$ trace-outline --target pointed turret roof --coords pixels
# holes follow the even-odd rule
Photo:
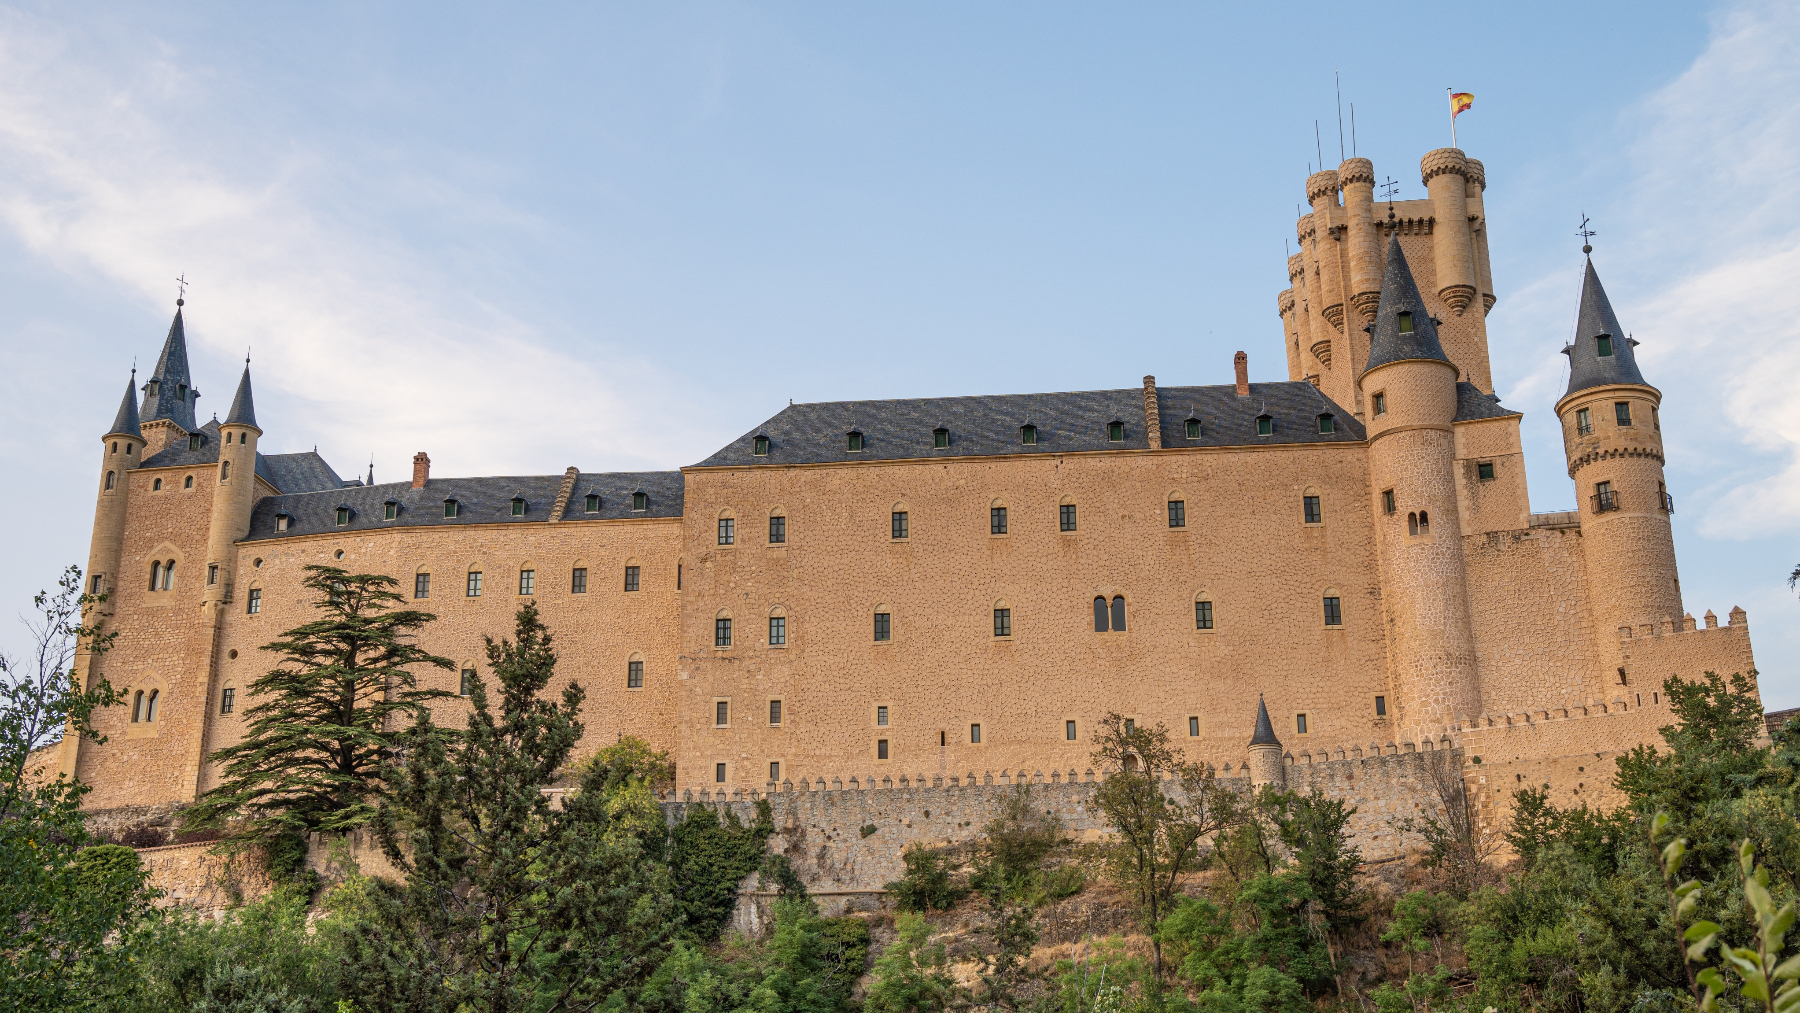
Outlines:
[[[140,424],[137,401],[134,369],[127,383],[122,400],[111,427],[106,435],[127,435],[141,438],[142,434]]]
[[[1275,734],[1265,703],[1260,694],[1254,734],[1249,744],[1251,747],[1268,745],[1281,746]]]
[[[1370,352],[1365,371],[1387,363],[1416,359],[1427,359],[1449,362],[1438,339],[1436,322],[1430,315],[1404,257],[1398,239],[1390,238],[1375,321],[1368,328],[1371,337]],[[1410,314],[1411,331],[1402,332],[1400,325],[1401,313]]]
[[[258,428],[254,413],[251,380],[248,359],[224,424],[241,424]]]
[[[193,387],[187,356],[184,325],[181,307],[182,301],[178,299],[178,307],[161,353],[145,388],[144,412],[150,420],[169,419],[189,432],[196,431],[194,405],[199,395]]]
[[[1580,390],[1611,384],[1647,384],[1636,364],[1634,349],[1637,343],[1623,332],[1590,259],[1586,263],[1575,339],[1562,350],[1570,359],[1570,380],[1565,396]],[[1601,336],[1606,336],[1609,355],[1601,355]]]

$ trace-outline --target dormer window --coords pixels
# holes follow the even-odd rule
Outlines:
[[[757,435],[753,441],[753,456],[768,456],[770,445],[770,439],[765,435]]]
[[[1108,424],[1107,433],[1108,442],[1120,442],[1124,440],[1125,432],[1124,422],[1116,420]]]
[[[1021,427],[1021,443],[1024,445],[1035,445],[1038,441],[1038,430],[1036,426],[1027,424]]]
[[[1397,314],[1398,332],[1402,334],[1409,334],[1414,332],[1413,313],[1404,311]]]
[[[1188,439],[1199,439],[1201,436],[1201,421],[1195,418],[1188,418],[1185,423],[1185,437]]]
[[[637,512],[647,511],[648,507],[648,497],[646,493],[641,491],[637,491],[632,494],[632,511]]]
[[[348,524],[352,515],[352,510],[346,505],[341,505],[336,508],[335,515],[337,526],[343,526]]]
[[[1268,436],[1272,435],[1273,425],[1273,420],[1271,415],[1265,413],[1256,418],[1257,435],[1262,436]]]
[[[1335,421],[1334,416],[1328,413],[1323,413],[1318,416],[1318,432],[1321,434],[1330,434],[1335,432]]]
[[[511,515],[517,517],[526,515],[526,500],[518,495],[511,499]]]
[[[863,434],[859,431],[852,431],[847,434],[847,449],[851,452],[858,452],[864,450],[864,439]]]
[[[393,520],[397,518],[398,508],[399,505],[396,500],[390,499],[384,502],[384,520]]]
[[[459,516],[459,502],[453,498],[449,498],[444,501],[443,517],[452,518]]]
[[[1603,333],[1597,336],[1597,355],[1600,357],[1609,357],[1613,355],[1612,338],[1609,334]]]
[[[947,428],[943,427],[939,427],[933,430],[934,444],[933,442],[934,449],[942,449],[949,447],[949,432]]]
[[[178,400],[184,403],[186,402],[188,389],[186,384],[180,384],[178,387]]]
[[[188,448],[191,451],[197,451],[201,449],[202,441],[202,436],[197,433],[190,434]]]
[[[291,520],[290,515],[283,513],[278,513],[275,518],[275,529],[278,533],[282,532],[286,532],[289,528]]]
[[[584,512],[589,513],[596,513],[600,511],[601,505],[601,498],[598,494],[590,493],[585,496]]]

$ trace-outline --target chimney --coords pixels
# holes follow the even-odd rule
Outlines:
[[[1155,377],[1147,374],[1143,379],[1143,395],[1147,434],[1150,449],[1161,449],[1162,443]]]
[[[1236,394],[1241,397],[1250,395],[1247,364],[1247,354],[1243,351],[1238,351],[1235,355],[1234,360],[1236,383]]]
[[[414,489],[423,488],[426,484],[429,476],[430,460],[426,452],[421,451],[415,454],[413,461],[413,473],[411,485]]]

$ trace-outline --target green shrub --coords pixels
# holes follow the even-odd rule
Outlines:
[[[969,891],[968,887],[957,883],[952,876],[945,856],[916,843],[908,846],[902,855],[906,871],[901,879],[886,884],[885,888],[894,899],[898,910],[904,912],[943,911],[955,906]]]

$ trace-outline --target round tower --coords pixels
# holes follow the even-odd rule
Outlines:
[[[1674,505],[1665,485],[1663,443],[1660,432],[1660,391],[1646,382],[1635,361],[1635,340],[1622,331],[1590,259],[1586,265],[1576,335],[1563,352],[1570,357],[1570,386],[1555,408],[1562,426],[1569,474],[1576,485],[1589,608],[1603,659],[1618,654],[1617,629],[1683,617],[1670,520]]]
[[[1453,424],[1457,407],[1457,371],[1442,351],[1435,327],[1395,238],[1390,239],[1366,368],[1358,379],[1364,401],[1376,517],[1378,559],[1386,621],[1390,675],[1401,729],[1432,734],[1480,711],[1478,671],[1470,620],[1458,506]]]
[[[1471,171],[1463,151],[1456,148],[1441,148],[1427,153],[1421,160],[1422,183],[1427,187],[1434,220],[1432,245],[1438,297],[1459,317],[1477,296],[1476,267],[1468,218],[1467,188]]]
[[[1342,333],[1344,327],[1345,297],[1341,255],[1338,249],[1337,230],[1344,225],[1338,202],[1339,185],[1337,171],[1325,170],[1307,177],[1306,195],[1313,214],[1315,229],[1314,238],[1319,275],[1319,298],[1322,302],[1320,313],[1337,333]]]
[[[1374,316],[1379,300],[1383,266],[1379,238],[1373,219],[1374,170],[1371,160],[1359,157],[1345,160],[1336,171],[1343,191],[1343,205],[1347,226],[1346,241],[1350,266],[1349,301],[1357,316],[1354,324],[1358,329]]]
[[[1279,791],[1285,787],[1285,768],[1282,746],[1275,734],[1264,702],[1259,693],[1258,711],[1253,735],[1249,745],[1250,760],[1249,775],[1253,787],[1271,786]]]
[[[248,533],[250,514],[255,501],[255,470],[257,442],[262,432],[255,422],[249,366],[246,359],[246,366],[226,420],[220,426],[220,447],[216,490],[213,497],[204,581],[204,600],[210,603],[221,603],[230,599],[236,558],[235,544]]]

